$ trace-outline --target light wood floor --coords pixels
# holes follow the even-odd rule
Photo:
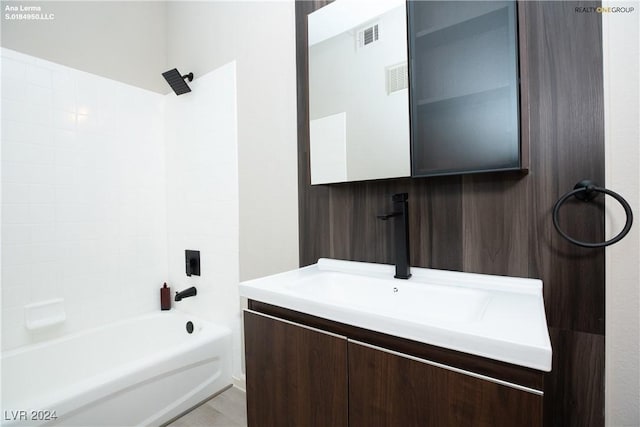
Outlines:
[[[171,423],[166,427],[247,427],[246,402],[245,393],[238,388],[232,387]]]

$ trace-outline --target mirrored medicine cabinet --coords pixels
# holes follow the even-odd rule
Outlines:
[[[322,184],[402,177],[419,177],[527,169],[522,157],[518,49],[518,17],[516,1],[472,1],[336,0],[308,14],[309,144],[311,184]]]
[[[404,0],[375,0],[371,1],[337,0],[308,15],[309,91],[311,183],[316,184],[410,176],[409,115],[406,4]]]

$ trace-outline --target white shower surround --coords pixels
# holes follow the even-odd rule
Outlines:
[[[236,103],[236,64],[231,62],[188,83],[193,91],[180,97],[172,93],[166,95],[165,124],[167,197],[168,278],[175,291],[196,285],[198,295],[173,304],[184,310],[231,329],[233,340],[233,371],[236,376],[241,374],[239,271],[239,223]],[[185,249],[200,250],[201,276],[186,277],[185,272]],[[185,74],[190,70],[179,70]]]
[[[238,198],[235,63],[230,63],[192,81],[192,93],[177,97],[172,93],[165,96],[2,48],[2,351],[47,340],[159,309],[159,288],[166,280],[175,291],[196,284],[199,296],[179,303],[178,309],[221,324],[234,331],[234,368],[240,369],[238,278]],[[60,297],[65,299],[66,322],[38,331],[26,331],[23,305]],[[202,277],[187,278],[184,273],[184,249],[201,249]]]
[[[2,90],[2,351],[101,325],[154,310],[158,305],[158,289],[167,274],[165,164],[163,120],[163,97],[154,93],[3,48],[1,52]],[[23,305],[63,297],[67,320],[63,324],[30,333],[25,327]]]

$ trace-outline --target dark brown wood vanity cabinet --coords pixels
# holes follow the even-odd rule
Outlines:
[[[293,427],[310,426],[324,427],[331,426],[340,427],[348,425],[348,387],[347,364],[347,338],[337,336],[261,315],[245,312],[244,319],[247,391],[247,405],[248,425],[256,427]]]
[[[542,373],[532,370],[361,329],[269,305],[250,301],[250,310],[244,313],[248,421],[249,427],[279,426],[422,427],[513,427],[541,426],[543,405],[542,386]]]
[[[436,427],[443,426],[453,427],[482,426],[489,427],[542,426],[542,396],[448,369],[432,365],[425,361],[356,343],[349,342],[348,348],[349,362],[349,425],[353,427],[394,426]]]

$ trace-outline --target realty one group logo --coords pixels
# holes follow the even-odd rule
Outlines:
[[[601,13],[599,14],[608,13],[620,14],[627,13],[633,13],[635,9],[634,7],[575,7],[575,12],[578,13]]]

